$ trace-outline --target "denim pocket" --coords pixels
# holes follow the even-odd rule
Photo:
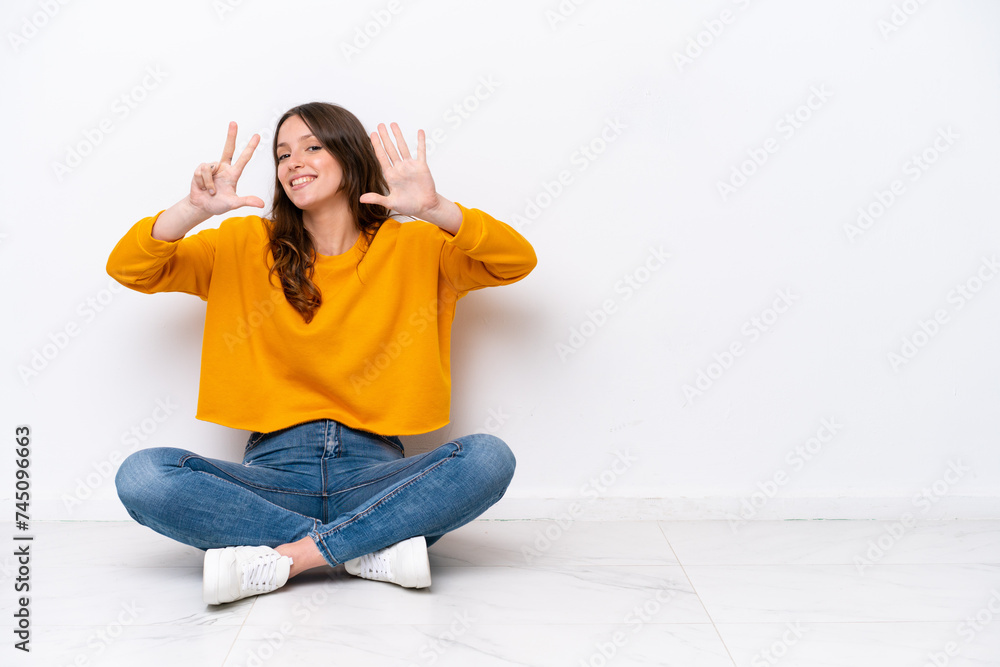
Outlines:
[[[397,436],[387,436],[376,434],[380,439],[390,445],[396,449],[401,453],[404,453],[404,448],[401,441]]]
[[[368,435],[373,436],[382,442],[390,446],[402,454],[404,452],[404,448],[400,439],[396,436],[388,436],[368,431],[361,431]]]

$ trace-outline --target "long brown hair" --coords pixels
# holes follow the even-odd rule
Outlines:
[[[285,120],[293,116],[299,116],[318,140],[337,160],[343,173],[340,191],[345,192],[356,226],[366,239],[365,248],[369,246],[380,226],[390,215],[390,210],[380,205],[362,204],[358,199],[366,192],[388,194],[387,184],[367,132],[356,116],[338,105],[319,102],[312,102],[291,108],[283,114],[277,123],[272,144],[272,156],[275,161],[275,187],[273,203],[268,218],[269,249],[275,260],[269,271],[269,281],[276,273],[287,299],[308,324],[323,301],[318,287],[312,280],[316,255],[314,242],[303,221],[303,213],[288,197],[278,177],[278,131]]]

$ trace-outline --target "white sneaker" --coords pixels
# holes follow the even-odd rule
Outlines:
[[[348,573],[367,579],[390,582],[407,588],[424,588],[432,585],[425,537],[418,536],[403,541],[369,554],[344,562],[345,567]]]
[[[203,599],[206,604],[216,605],[275,590],[287,582],[292,562],[291,557],[283,556],[270,547],[262,546],[256,547],[241,546],[206,550],[203,573]]]

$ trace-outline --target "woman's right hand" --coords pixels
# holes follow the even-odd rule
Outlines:
[[[192,206],[210,216],[223,214],[245,206],[264,208],[264,201],[256,196],[241,197],[236,194],[237,182],[260,140],[260,135],[254,135],[235,163],[231,163],[236,145],[237,125],[230,121],[227,138],[220,162],[204,163],[198,166],[192,180],[189,201]]]

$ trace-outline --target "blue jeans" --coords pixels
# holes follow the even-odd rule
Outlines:
[[[336,565],[418,535],[424,535],[428,545],[483,513],[504,495],[515,470],[515,456],[501,439],[484,433],[461,437],[422,454],[405,458],[400,439],[353,428],[324,418],[269,433],[251,433],[241,463],[207,458],[183,449],[162,447],[136,451],[123,462],[116,476],[117,493],[130,515],[141,524],[178,541],[202,549],[244,545],[272,547],[310,537],[329,564]]]

